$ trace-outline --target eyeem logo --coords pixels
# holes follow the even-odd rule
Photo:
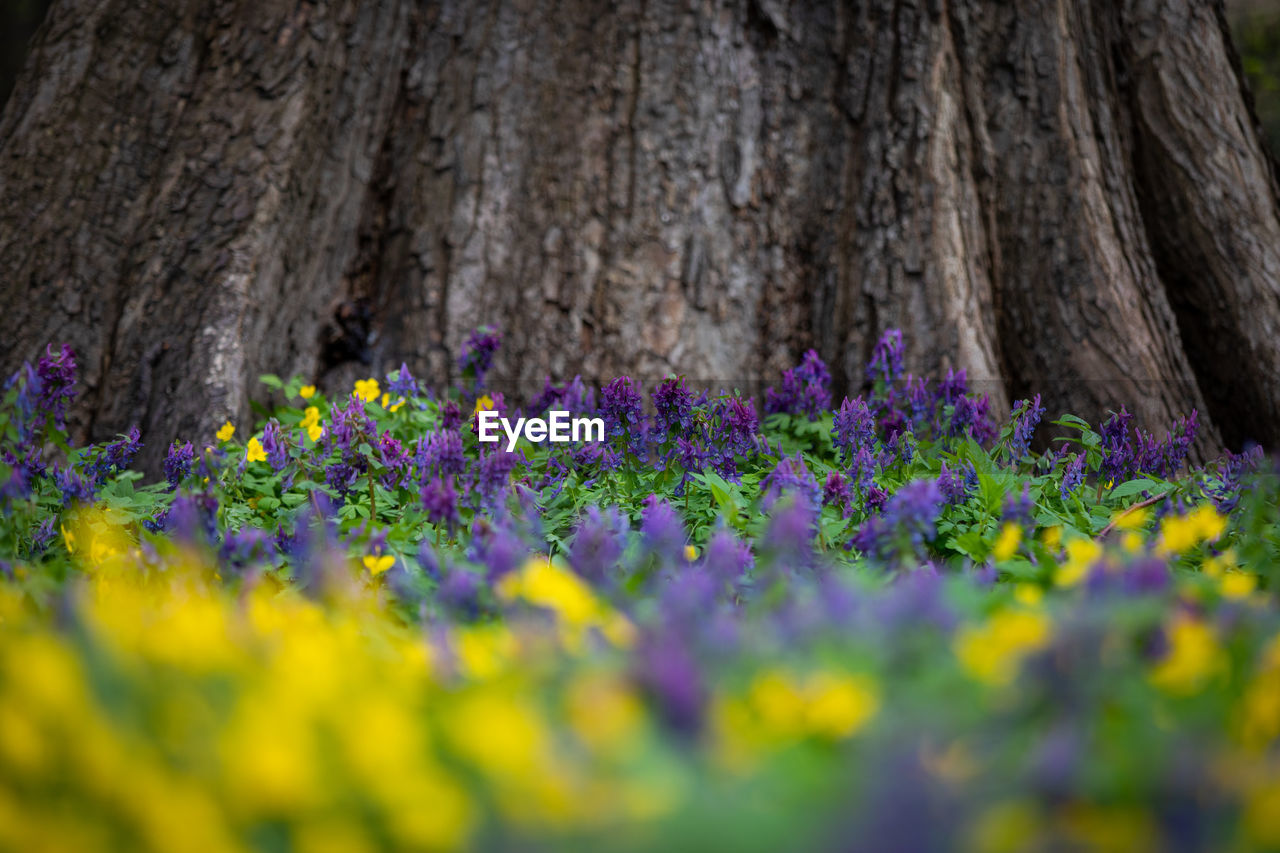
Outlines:
[[[551,410],[548,418],[518,418],[513,426],[508,418],[502,417],[495,411],[486,409],[478,412],[478,437],[481,442],[498,442],[501,438],[499,427],[507,438],[507,452],[513,451],[521,435],[532,442],[539,443],[548,440],[554,443],[586,441],[604,441],[605,427],[603,418],[571,418],[569,412],[564,410]]]

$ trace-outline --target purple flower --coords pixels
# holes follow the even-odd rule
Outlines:
[[[821,506],[822,490],[799,452],[793,457],[783,457],[761,483],[761,490],[764,497],[763,502],[765,509],[769,509],[785,495],[791,495],[812,514],[816,515]]]
[[[473,541],[470,556],[485,566],[487,579],[493,583],[519,566],[529,555],[529,549],[514,531],[504,522],[496,524],[475,525],[479,528],[478,534]]]
[[[668,564],[673,565],[678,564],[682,556],[687,537],[682,521],[669,502],[655,495],[650,495],[646,500],[641,515],[640,533],[645,548]]]
[[[59,427],[63,426],[66,405],[76,395],[74,390],[77,366],[74,354],[70,346],[64,343],[56,353],[51,344],[46,347],[46,353],[39,359],[36,370],[40,382],[38,406],[53,415]]]
[[[55,484],[60,491],[63,505],[68,506],[77,501],[88,502],[92,500],[96,492],[94,484],[69,467],[60,470],[56,464],[53,467]]]
[[[1083,483],[1085,472],[1085,458],[1083,454],[1073,454],[1064,469],[1060,490],[1060,495],[1064,501]]]
[[[359,472],[354,466],[345,462],[339,461],[328,465],[325,469],[325,481],[328,486],[337,492],[340,496],[345,497],[354,491],[356,482]]]
[[[485,376],[491,368],[494,356],[501,344],[502,334],[496,329],[489,326],[482,326],[470,334],[463,346],[459,362],[461,374],[468,384],[468,389],[474,393],[479,393],[484,387]]]
[[[440,412],[442,420],[442,428],[447,431],[458,429],[461,425],[463,420],[461,411],[457,403],[452,400],[447,400],[444,405],[440,407]]]
[[[461,474],[465,468],[466,462],[460,433],[453,429],[444,429],[429,432],[417,441],[414,457],[414,465],[420,478],[424,481],[433,477]]]
[[[481,454],[475,483],[481,506],[492,508],[506,492],[510,484],[511,473],[523,458],[520,452],[507,452],[500,449]]]
[[[1101,472],[1103,480],[1120,482],[1128,478],[1134,466],[1133,452],[1129,434],[1129,425],[1133,416],[1122,407],[1119,413],[1113,413],[1100,427],[1102,454]]]
[[[51,516],[47,516],[31,535],[31,546],[33,555],[38,555],[44,552],[48,545],[56,537],[56,531],[54,525],[54,518]]]
[[[706,545],[703,557],[703,566],[714,577],[718,577],[723,582],[732,584],[749,575],[754,563],[754,558],[749,544],[739,540],[728,530],[721,528],[716,531]]]
[[[410,458],[402,443],[391,435],[389,430],[382,433],[378,443],[379,462],[388,471],[382,478],[383,485],[390,489],[406,484],[410,474]]]
[[[483,586],[482,579],[473,572],[460,568],[451,568],[440,585],[438,594],[440,602],[459,620],[473,620],[478,616],[481,608],[481,591]]]
[[[874,348],[872,357],[866,369],[867,377],[871,382],[881,381],[890,386],[903,372],[903,341],[902,332],[897,329],[889,329],[882,334]]]
[[[622,440],[620,449],[629,449],[635,456],[642,456],[644,449],[644,429],[642,407],[643,406],[639,383],[629,377],[623,376],[612,381],[603,389],[601,409],[609,436]]]
[[[219,550],[219,556],[224,563],[233,567],[240,568],[265,561],[270,561],[276,551],[276,538],[264,530],[252,527],[244,527],[237,531],[227,533]]]
[[[274,471],[279,472],[284,468],[288,461],[288,448],[278,422],[272,417],[264,427],[262,445],[268,461]]]
[[[1014,408],[1012,413],[1013,429],[1008,448],[1011,461],[1016,462],[1024,458],[1028,454],[1030,442],[1035,430],[1045,410],[1041,403],[1041,396],[1037,394],[1033,400],[1022,400]]]
[[[839,451],[841,460],[845,464],[851,463],[856,453],[864,448],[873,450],[875,423],[875,419],[865,401],[860,397],[853,400],[845,398],[834,418],[833,430],[835,447]]]
[[[1034,515],[1035,503],[1030,495],[1030,483],[1024,480],[1021,493],[1016,498],[1012,495],[1006,496],[1002,516],[1004,520],[1016,522],[1024,528],[1029,530],[1035,527]]]
[[[541,393],[531,401],[529,408],[530,414],[539,414],[547,411],[555,406],[563,400],[565,393],[565,388],[553,384],[549,376],[544,378],[544,387]]]
[[[1198,431],[1198,412],[1193,410],[1190,416],[1178,419],[1163,442],[1157,442],[1154,437],[1142,432],[1138,432],[1137,445],[1133,453],[1134,465],[1138,472],[1167,479],[1175,475],[1182,466]]]
[[[687,431],[692,424],[693,396],[687,387],[684,377],[665,379],[653,393],[652,397],[657,414],[657,424],[664,435]]]
[[[459,521],[457,496],[451,481],[436,477],[421,488],[421,499],[429,521],[434,525],[447,527],[451,531]]]
[[[1237,455],[1227,451],[1218,466],[1217,473],[1206,478],[1205,490],[1219,511],[1223,513],[1230,512],[1239,502],[1245,477],[1258,469],[1263,458],[1262,447],[1252,444]]]
[[[859,491],[863,491],[872,486],[878,463],[877,457],[866,447],[862,447],[855,455],[850,466],[849,475],[853,484]]]
[[[937,482],[939,488],[945,499],[947,504],[952,505],[963,503],[967,497],[968,489],[965,476],[959,471],[951,471],[944,460]],[[972,468],[972,462],[968,466]]]
[[[936,404],[934,397],[928,389],[928,381],[923,378],[915,378],[907,376],[907,397],[911,415],[911,423],[913,431],[919,431],[932,426]]]
[[[128,434],[119,436],[117,440],[103,446],[95,461],[87,470],[94,482],[101,483],[112,474],[125,471],[141,448],[139,427],[133,426]]]
[[[676,441],[675,454],[683,472],[683,476],[675,489],[675,494],[680,495],[684,494],[686,484],[691,478],[692,474],[701,473],[708,465],[711,455],[700,439],[690,440],[680,436]]]
[[[567,556],[570,567],[577,573],[595,585],[610,577],[619,566],[625,547],[629,522],[614,508],[603,509],[591,504],[580,520],[569,546]]]
[[[936,481],[931,479],[912,481],[903,486],[887,501],[881,514],[870,518],[861,527],[852,544],[865,554],[889,565],[909,554],[921,559],[925,542],[936,537],[936,523],[944,502],[943,496]]]
[[[693,734],[700,727],[705,699],[705,690],[700,669],[684,644],[673,633],[650,636],[643,644],[638,656],[639,666],[638,681],[652,697],[663,721],[675,731],[684,734]]]
[[[178,540],[192,543],[209,544],[217,541],[217,520],[218,500],[212,496],[205,494],[180,494],[174,498],[166,518],[165,529],[173,532]]]
[[[400,368],[393,373],[387,375],[387,391],[390,395],[403,397],[407,399],[417,396],[419,392],[418,384],[406,365],[403,361]]]
[[[723,442],[723,446],[740,455],[744,455],[750,452],[754,445],[754,439],[758,431],[759,421],[753,403],[736,396],[719,398],[716,406],[720,424],[718,436]]]
[[[989,399],[986,394],[981,396],[963,396],[955,403],[952,414],[948,434],[953,437],[966,436],[971,437],[980,444],[987,444],[995,435],[995,429],[991,421]]]
[[[832,470],[828,475],[825,482],[823,492],[823,505],[832,506],[842,509],[844,516],[848,515],[852,501],[852,492],[849,482],[837,471]]]
[[[805,414],[813,420],[830,407],[830,374],[825,364],[815,350],[810,349],[805,354],[800,365],[783,371],[781,390],[767,388],[765,392],[765,413]]]
[[[164,471],[169,490],[174,491],[185,478],[190,475],[194,456],[194,450],[192,444],[188,442],[181,444],[175,440],[168,451],[164,464]]]
[[[948,369],[947,377],[938,386],[938,402],[944,405],[956,405],[959,400],[967,395],[967,372],[963,368],[958,372]]]

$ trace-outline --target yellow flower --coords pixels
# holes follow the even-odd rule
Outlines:
[[[1203,542],[1216,540],[1225,530],[1226,520],[1211,503],[1204,503],[1184,517],[1168,517],[1162,520],[1160,542],[1156,550],[1160,555],[1183,554]]]
[[[684,555],[687,561],[692,562],[697,559],[697,548],[691,544],[687,544],[684,548]]]
[[[475,417],[479,412],[494,409],[494,403],[491,397],[486,394],[477,398],[471,417]]]
[[[1207,680],[1221,670],[1225,663],[1224,654],[1211,627],[1199,620],[1186,616],[1177,618],[1168,633],[1169,650],[1165,657],[1152,671],[1150,677],[1151,682],[1166,692],[1185,695],[1197,692]]]
[[[1020,603],[1028,607],[1036,607],[1040,605],[1043,599],[1043,591],[1039,586],[1029,583],[1020,583],[1015,587],[1014,594],[1015,599]]]
[[[577,736],[595,751],[614,753],[638,746],[635,736],[643,722],[644,706],[623,679],[601,675],[583,675],[577,677],[569,686],[566,697],[567,720]]]
[[[1113,523],[1116,529],[1123,530],[1136,530],[1142,528],[1147,522],[1151,512],[1145,507],[1127,510],[1121,512],[1114,517]]]
[[[555,564],[545,557],[530,558],[519,570],[507,574],[497,585],[498,596],[507,600],[519,598],[533,605],[551,610],[556,613],[564,630],[564,642],[572,649],[579,647],[587,630],[596,628],[611,642],[624,648],[634,640],[634,629],[630,622],[596,597],[588,584],[571,571]]]
[[[1067,561],[1056,570],[1054,577],[1055,584],[1063,587],[1070,587],[1079,584],[1086,576],[1091,568],[1101,555],[1102,551],[1101,547],[1096,541],[1089,539],[1075,539],[1067,543]]]
[[[1257,587],[1257,576],[1249,573],[1237,572],[1229,572],[1222,576],[1220,582],[1220,590],[1223,597],[1231,599],[1243,599],[1249,597]]]
[[[993,555],[997,561],[1002,562],[1008,560],[1016,553],[1022,537],[1022,532],[1020,526],[1012,522],[1006,522],[1002,529],[993,548]]]
[[[64,524],[60,525],[68,553],[75,553],[75,536],[73,532],[68,530]]]
[[[958,632],[954,642],[954,650],[963,668],[977,680],[994,685],[1008,684],[1012,681],[1022,660],[1030,654],[1044,647],[1049,642],[1051,631],[1050,621],[1042,612],[1026,610],[1003,610],[993,614],[984,625],[964,627]]]
[[[385,410],[388,406],[390,401],[390,397],[389,393],[384,392],[381,398],[380,404]]]
[[[1042,540],[1046,547],[1052,550],[1056,550],[1061,546],[1062,530],[1061,526],[1053,526],[1043,530]]]
[[[220,441],[226,441],[232,438],[236,427],[228,420],[216,433],[216,438]]]
[[[313,385],[305,385],[300,388],[299,395],[302,399],[307,400],[311,399],[316,394],[316,387]]]
[[[363,563],[366,569],[375,577],[389,570],[394,564],[394,557],[389,554],[379,556],[373,555],[366,555],[363,559]]]
[[[367,402],[371,402],[377,400],[381,392],[377,379],[372,378],[364,380],[358,380],[355,384],[354,395],[362,399]]]
[[[398,401],[390,406],[387,410],[392,413],[397,411],[405,404],[405,400],[402,396]]]
[[[318,441],[323,431],[319,424],[320,416],[318,408],[314,406],[309,406],[305,409],[303,418],[300,425],[307,433],[312,442]]]
[[[246,453],[246,458],[247,462],[266,461],[266,454],[258,438],[253,436],[247,444]]]
[[[748,692],[749,704],[760,727],[760,735],[770,739],[792,739],[809,736],[838,739],[850,737],[865,726],[878,712],[880,704],[879,693],[874,683],[864,676],[832,671],[819,671],[802,680],[783,670],[774,669],[760,673],[753,681]]]

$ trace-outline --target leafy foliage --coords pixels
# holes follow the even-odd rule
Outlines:
[[[1280,768],[1272,758],[1280,731],[1277,473],[1257,449],[1187,470],[1195,413],[1160,438],[1133,429],[1124,409],[1099,426],[1062,414],[1053,450],[1033,452],[1040,401],[1020,401],[1003,424],[957,372],[935,383],[904,374],[901,335],[886,334],[867,372],[867,395],[832,406],[827,369],[813,352],[766,394],[765,418],[739,394],[693,392],[679,376],[659,384],[646,406],[640,385],[624,377],[600,390],[552,382],[520,415],[561,409],[606,420],[605,442],[483,445],[474,426],[481,409],[518,414],[484,379],[501,334],[484,328],[465,347],[459,388],[427,390],[404,367],[332,397],[296,379],[262,378],[284,401],[251,429],[228,423],[206,442],[173,442],[162,481],[147,485],[128,467],[143,438],[135,431],[91,448],[70,446],[62,420],[75,383],[73,353],[53,349],[7,382],[0,423],[0,848],[169,849],[180,846],[267,850],[561,846],[758,849],[845,846],[873,849],[1280,845]]]

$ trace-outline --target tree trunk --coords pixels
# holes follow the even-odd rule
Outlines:
[[[302,373],[338,389],[407,361],[415,372],[446,383],[466,331],[493,322],[507,333],[494,378],[499,387],[535,392],[545,375],[599,379],[626,372],[651,382],[674,370],[702,383],[756,390],[813,345],[832,365],[838,392],[857,392],[870,348],[885,327],[903,328],[914,373],[965,367],[998,404],[1040,391],[1052,414],[1070,410],[1093,418],[1124,403],[1157,430],[1193,407],[1201,410],[1205,452],[1246,439],[1280,442],[1280,232],[1275,175],[1263,150],[1219,5],[1191,0],[868,0],[862,3],[717,0],[372,2],[56,0],[0,123],[0,276],[10,308],[0,319],[0,358],[8,371],[52,340],[75,345],[89,390],[77,415],[83,437],[98,439],[140,423],[154,468],[171,436],[206,437],[226,418],[243,420],[259,372]]]

